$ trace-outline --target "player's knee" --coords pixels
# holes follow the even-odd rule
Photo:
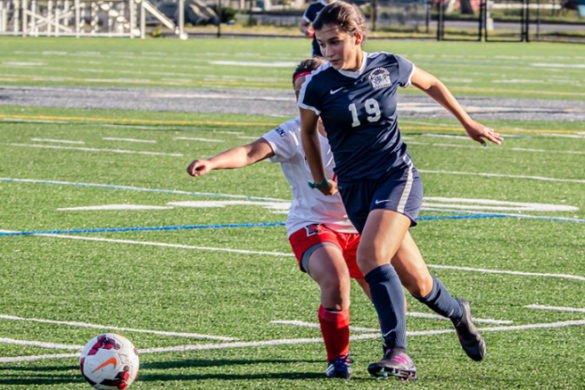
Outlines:
[[[412,295],[417,298],[422,298],[428,295],[432,291],[433,283],[432,279],[429,274],[428,276],[422,276],[411,280],[407,282],[403,283],[405,287],[410,293]]]

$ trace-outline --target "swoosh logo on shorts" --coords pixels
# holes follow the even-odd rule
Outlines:
[[[116,358],[112,357],[106,361],[98,367],[91,372],[95,372],[101,369],[110,364],[113,364],[115,368],[117,364],[117,362]]]
[[[339,88],[330,90],[330,94],[333,95],[342,90],[345,87],[341,87]]]
[[[390,201],[391,200],[377,200],[373,203],[375,203],[375,205],[379,205]]]

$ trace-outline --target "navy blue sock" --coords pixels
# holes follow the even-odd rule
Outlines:
[[[372,300],[377,311],[385,344],[389,348],[399,347],[406,348],[406,326],[403,288],[396,272],[391,264],[386,264],[376,268],[365,275],[365,281],[369,284]]]
[[[433,286],[431,292],[425,297],[417,298],[419,301],[425,304],[434,311],[439,314],[454,320],[460,319],[463,313],[461,306],[457,300],[453,297],[450,294],[446,288],[441,282],[441,281],[431,274],[433,281]]]

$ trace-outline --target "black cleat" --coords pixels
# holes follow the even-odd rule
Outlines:
[[[378,379],[382,378],[386,379],[390,376],[394,376],[406,382],[410,379],[417,379],[416,374],[416,368],[408,355],[406,354],[406,350],[402,348],[396,348],[393,350],[387,349],[382,360],[378,362],[370,364],[368,368],[370,375],[378,378]]]
[[[326,370],[325,374],[327,378],[336,378],[351,379],[351,369],[350,365],[354,362],[349,358],[349,354],[339,356],[333,361],[329,362]]]
[[[453,320],[456,332],[462,347],[470,358],[476,361],[480,361],[486,356],[486,345],[484,340],[472,321],[470,305],[465,299],[459,298],[455,299],[461,304],[463,313],[462,318],[458,320]]]

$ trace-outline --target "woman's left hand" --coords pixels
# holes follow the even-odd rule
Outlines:
[[[472,120],[467,124],[465,125],[465,129],[469,137],[474,140],[482,144],[482,145],[486,145],[485,139],[498,145],[502,143],[503,139],[500,134],[496,133],[493,129],[483,125],[480,123]]]

